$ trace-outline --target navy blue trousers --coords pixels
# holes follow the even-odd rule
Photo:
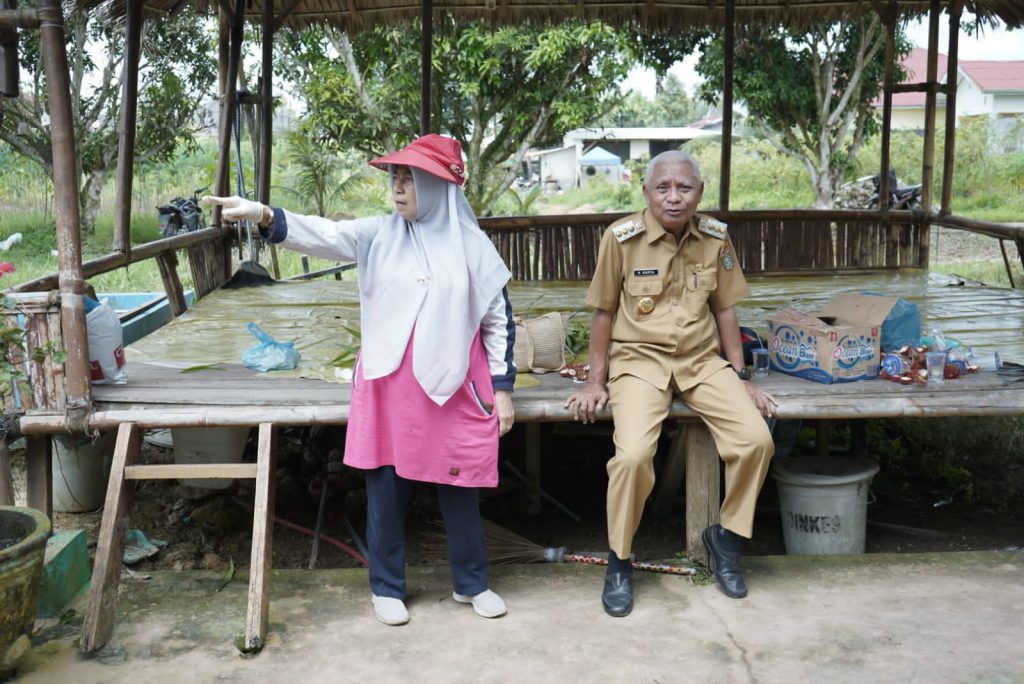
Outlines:
[[[406,590],[405,573],[405,520],[407,504],[415,482],[398,477],[393,466],[387,466],[365,471],[367,494],[367,536],[370,586],[373,593],[378,596],[405,599]],[[437,484],[438,500],[445,523],[454,590],[460,594],[475,595],[488,589],[488,560],[479,509],[479,489]]]

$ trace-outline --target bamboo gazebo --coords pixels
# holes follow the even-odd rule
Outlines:
[[[929,227],[942,224],[1013,242],[1024,255],[1024,229],[963,219],[952,214],[956,84],[937,81],[938,34],[944,11],[949,22],[948,71],[955,74],[963,0],[773,0],[675,1],[565,0],[541,4],[519,0],[265,0],[261,3],[195,0],[195,7],[220,18],[220,118],[216,194],[229,194],[230,149],[244,21],[260,26],[262,34],[261,92],[249,97],[259,110],[257,198],[271,203],[272,44],[278,31],[325,23],[354,33],[375,24],[421,19],[423,53],[420,87],[429,93],[432,18],[440,13],[501,23],[589,18],[646,30],[681,30],[696,25],[721,27],[726,43],[719,216],[727,221],[745,273],[890,271],[928,268]],[[59,272],[15,287],[31,350],[50,342],[66,351],[66,361],[33,366],[32,391],[17,411],[9,411],[0,457],[10,436],[28,436],[28,504],[50,512],[50,436],[56,433],[119,430],[81,648],[90,652],[110,638],[132,479],[191,477],[256,477],[257,492],[246,646],[260,648],[266,629],[275,427],[346,422],[347,405],[334,390],[297,384],[254,393],[243,372],[218,376],[239,381],[234,395],[222,389],[223,402],[195,400],[197,388],[164,372],[140,379],[147,393],[101,396],[90,385],[83,296],[87,278],[147,259],[156,259],[175,315],[186,310],[175,255],[186,249],[198,298],[210,293],[231,277],[234,228],[222,225],[215,210],[211,228],[132,247],[130,215],[142,22],[174,16],[187,0],[80,0],[80,5],[126,23],[126,45],[119,139],[114,244],[109,255],[82,263],[74,141],[61,4],[55,0],[40,0],[34,9],[16,9],[13,0],[0,0],[0,92],[17,96],[16,34],[20,30],[39,30],[51,121]],[[734,32],[738,25],[772,22],[800,23],[865,12],[877,13],[887,29],[880,195],[887,196],[890,125],[894,92],[925,92],[927,105],[922,166],[923,206],[932,207],[937,194],[941,207],[938,212],[783,210],[731,211],[729,206]],[[593,271],[599,235],[617,215],[493,218],[482,221],[518,280],[588,279]],[[901,387],[873,387],[869,405],[855,390],[834,393],[826,386],[807,388],[779,380],[780,416],[842,418],[882,415],[1024,414],[1022,395],[979,380],[964,388],[958,403],[932,392],[900,393]],[[143,466],[137,464],[142,429],[154,427],[259,425],[258,463],[226,466]],[[698,530],[717,515],[718,471],[711,438],[697,426],[686,436],[688,531]],[[895,84],[895,30],[900,17],[927,13],[929,21],[928,69],[923,83]],[[517,396],[517,417],[526,422],[567,420],[556,389],[546,387]],[[1024,0],[976,0],[969,7],[975,15],[1017,27],[1024,25]],[[942,187],[934,188],[936,102],[940,93],[947,97]],[[422,97],[421,131],[431,131],[429,99]],[[704,556],[696,534],[687,542],[693,559]],[[679,403],[671,415],[687,419],[693,415]],[[180,382],[178,394],[167,388]]]

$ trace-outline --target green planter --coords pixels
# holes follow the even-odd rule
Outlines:
[[[0,604],[3,608],[0,612],[0,680],[13,676],[21,659],[30,649],[32,632],[36,611],[37,594],[40,584],[47,540],[51,530],[51,522],[42,512],[28,508],[0,506]]]

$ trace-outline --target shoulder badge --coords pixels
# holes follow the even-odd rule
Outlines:
[[[697,226],[699,232],[709,235],[717,239],[723,240],[726,238],[727,224],[710,217],[704,216],[699,216]]]
[[[645,226],[642,219],[639,218],[630,220],[618,225],[612,226],[611,229],[617,240],[620,243],[645,231]]]

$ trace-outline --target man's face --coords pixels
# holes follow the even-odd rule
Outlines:
[[[697,178],[692,164],[686,161],[668,161],[656,164],[642,191],[650,212],[662,227],[678,236],[695,213],[698,205],[702,198],[704,186]]]

